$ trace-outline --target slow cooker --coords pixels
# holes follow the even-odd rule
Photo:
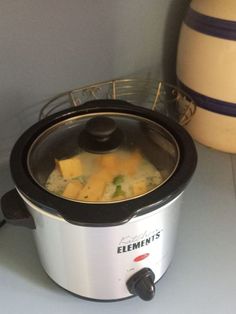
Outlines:
[[[100,99],[88,102],[80,106],[64,110],[41,120],[28,129],[17,141],[12,150],[10,160],[10,169],[16,188],[5,194],[1,200],[4,217],[10,223],[25,226],[32,230],[41,263],[49,277],[65,289],[83,298],[106,301],[119,300],[137,295],[144,300],[151,300],[155,293],[155,285],[166,271],[173,257],[179,214],[184,190],[194,172],[197,161],[197,153],[191,137],[180,125],[159,113],[119,100]],[[66,188],[71,192],[66,195],[65,190],[60,192],[48,189],[48,179],[54,170],[62,176],[61,182],[73,184]],[[96,176],[96,184],[85,174],[78,158],[86,154],[97,157],[87,168],[92,177]],[[150,165],[151,172],[143,170],[144,178],[138,178],[133,169]],[[103,177],[92,172],[98,159],[99,166],[104,159]],[[83,198],[71,195],[75,192],[74,186],[81,186]],[[112,189],[111,198],[104,198],[104,190],[109,185]],[[135,182],[136,186],[122,186],[121,180]],[[115,154],[124,153],[123,159],[116,159]],[[158,174],[159,181],[152,177]],[[72,167],[72,160],[77,164]]]

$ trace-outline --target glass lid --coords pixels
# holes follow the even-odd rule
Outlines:
[[[36,138],[29,151],[27,158],[28,170],[35,181],[42,187],[51,193],[59,197],[68,199],[72,201],[87,203],[101,203],[118,202],[143,196],[164,184],[174,172],[179,162],[179,149],[176,141],[169,131],[162,126],[146,118],[132,114],[103,112],[72,117],[53,125]]]

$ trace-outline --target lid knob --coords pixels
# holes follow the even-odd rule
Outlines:
[[[79,146],[88,152],[95,153],[108,153],[118,148],[121,144],[124,138],[122,131],[118,128],[115,121],[111,118],[104,116],[99,116],[90,119],[86,124],[84,130],[80,133],[79,138]]]
[[[97,141],[102,142],[107,141],[109,138],[117,128],[116,124],[114,120],[108,117],[96,117],[94,118],[89,120],[86,125],[86,130],[92,137],[96,138]]]

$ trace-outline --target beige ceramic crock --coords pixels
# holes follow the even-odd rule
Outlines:
[[[192,0],[184,21],[182,25],[179,39],[177,57],[177,76],[180,84],[193,98],[197,105],[196,113],[186,128],[194,138],[201,143],[219,150],[232,153],[236,153],[236,0]]]

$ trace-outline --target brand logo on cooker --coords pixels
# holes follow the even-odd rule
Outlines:
[[[117,248],[117,253],[123,253],[135,250],[148,245],[156,240],[157,240],[161,237],[160,236],[162,230],[154,229],[156,230],[149,232],[151,231],[146,230],[146,231],[134,236],[126,236],[121,239]]]

